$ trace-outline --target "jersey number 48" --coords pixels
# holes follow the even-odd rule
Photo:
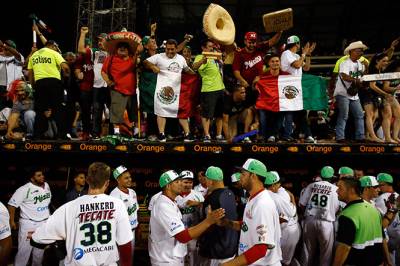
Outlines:
[[[328,197],[326,195],[314,194],[311,199],[311,200],[315,206],[326,207],[327,205]]]

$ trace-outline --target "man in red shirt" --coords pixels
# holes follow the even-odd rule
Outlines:
[[[130,121],[134,121],[137,108],[136,95],[136,51],[130,51],[131,48],[127,42],[119,42],[116,47],[116,54],[107,57],[103,65],[101,74],[111,91],[110,123],[114,124],[114,134],[118,135],[120,131],[119,127],[124,123],[124,113],[126,108],[128,115]]]
[[[235,52],[235,55],[232,68],[235,77],[238,81],[239,84],[246,88],[246,99],[245,103],[246,107],[252,107],[255,103],[257,99],[258,95],[257,91],[252,88],[254,80],[257,76],[261,75],[263,70],[263,58],[269,49],[278,42],[281,36],[282,32],[278,32],[269,40],[257,43],[257,32],[247,32],[244,39],[245,47],[240,50]],[[256,116],[256,112],[253,107],[251,110],[254,117]],[[248,132],[251,129],[247,128],[244,132]],[[259,126],[257,125],[253,125],[252,127]]]
[[[91,112],[93,101],[93,83],[94,77],[93,64],[90,53],[86,53],[84,54],[80,54],[76,62],[74,72],[79,82],[80,93],[79,100],[81,110],[83,131],[81,138],[81,140],[88,141],[91,130]],[[88,47],[89,45],[86,40],[86,46]]]

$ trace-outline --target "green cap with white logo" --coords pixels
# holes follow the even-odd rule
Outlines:
[[[360,178],[360,183],[361,187],[375,187],[379,185],[379,184],[374,176],[364,176]]]
[[[113,177],[116,179],[122,174],[127,171],[129,170],[125,167],[126,166],[121,165],[119,166],[115,169],[114,169],[113,173]]]
[[[215,166],[212,166],[208,167],[205,173],[205,175],[208,179],[216,181],[222,181],[223,179],[223,170],[222,172],[221,168]]]
[[[273,171],[269,171],[271,172],[267,172],[267,174],[264,184],[268,185],[272,185],[279,182],[280,181],[280,177],[278,173],[279,172]]]
[[[267,169],[264,163],[256,159],[249,158],[244,164],[241,168],[249,172],[256,174],[260,176],[266,177],[267,175]]]
[[[287,44],[301,43],[300,42],[300,38],[298,36],[294,35],[290,36],[287,40]]]
[[[159,180],[159,184],[161,188],[165,187],[167,184],[171,183],[177,179],[181,178],[181,176],[177,174],[174,170],[170,170],[166,172],[165,172],[161,175]]]

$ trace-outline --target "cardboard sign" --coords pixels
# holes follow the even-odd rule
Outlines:
[[[267,33],[272,32],[278,32],[284,30],[290,29],[293,25],[293,12],[291,8],[286,9],[266,14],[263,15],[263,22],[265,29]]]
[[[370,81],[387,80],[393,80],[400,79],[400,72],[394,72],[390,73],[372,74],[362,76],[361,79],[363,81]]]

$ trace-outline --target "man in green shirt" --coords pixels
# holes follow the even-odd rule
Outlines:
[[[216,117],[216,136],[217,140],[224,140],[221,134],[222,130],[222,120],[223,106],[224,90],[225,88],[222,77],[222,61],[209,58],[203,55],[196,55],[193,65],[193,69],[199,73],[202,79],[201,98],[201,114],[204,133],[204,142],[210,142],[211,138],[209,130],[212,119]],[[209,40],[204,40],[201,46],[203,52],[214,52],[214,43]]]

